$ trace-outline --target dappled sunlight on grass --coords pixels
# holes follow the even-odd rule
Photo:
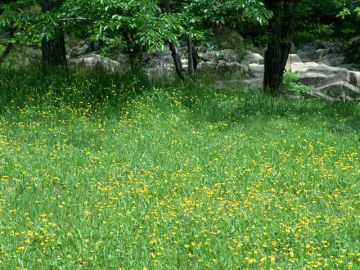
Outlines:
[[[27,100],[7,103],[0,116],[0,268],[43,269],[53,268],[70,269],[255,269],[358,269],[360,260],[359,239],[359,216],[360,136],[358,127],[360,107],[356,104],[328,104],[317,101],[290,101],[259,96],[248,93],[227,95],[213,90],[193,87],[163,85],[153,86],[132,80],[119,84],[115,79],[104,88],[94,80],[89,93],[89,81],[77,81],[71,80],[58,87],[32,93]],[[131,98],[124,93],[132,93]]]

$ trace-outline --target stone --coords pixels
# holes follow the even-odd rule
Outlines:
[[[297,73],[299,77],[299,81],[304,84],[316,87],[320,87],[325,85],[339,81],[345,81],[349,82],[350,76],[350,71],[344,68],[338,68],[320,64],[313,62],[308,62],[304,63],[298,63],[291,66],[291,70]]]
[[[119,62],[106,57],[104,57],[98,54],[93,53],[91,54],[87,54],[75,59],[71,59],[69,62],[75,65],[89,68],[100,67],[110,71],[113,71],[120,68],[121,66]]]
[[[257,53],[250,53],[244,58],[243,63],[250,64],[264,64],[264,58],[261,54]]]
[[[358,100],[360,97],[360,88],[357,87],[345,81],[339,81],[341,82],[337,82],[317,88],[312,92],[311,91],[310,95],[320,97],[330,101],[334,100],[338,100],[349,101]]]
[[[357,36],[351,39],[350,42],[352,45],[359,45],[360,43],[360,35],[358,36]]]
[[[329,54],[343,54],[346,50],[346,46],[342,44],[338,43],[329,43],[325,45],[324,48],[325,49],[327,50]]]
[[[349,79],[350,84],[354,85],[355,86],[360,87],[360,72],[356,71],[350,71],[350,81]]]
[[[287,64],[295,64],[302,63],[302,61],[300,57],[296,54],[290,54],[288,58]]]
[[[341,53],[332,53],[327,55],[320,60],[319,59],[318,63],[323,64],[330,66],[337,67],[344,63],[345,59],[345,55]]]
[[[228,62],[223,61],[219,62],[216,68],[217,70],[220,74],[229,73],[236,73],[236,72],[240,73],[245,76],[248,73],[249,69],[246,65],[241,64],[237,62]]]
[[[90,52],[91,50],[91,49],[90,45],[85,43],[85,44],[80,45],[76,47],[72,48],[69,54],[69,56],[75,58],[73,57],[78,57],[85,54]]]
[[[309,55],[311,60],[315,61],[315,62],[320,60],[324,57],[329,53],[329,50],[327,49],[317,49],[317,50],[313,52],[313,53]]]
[[[254,90],[259,89],[261,88],[263,84],[263,80],[255,79],[251,80],[236,80],[216,81],[215,84],[215,88],[219,90],[224,89],[236,89],[237,91],[239,90],[250,89]]]
[[[262,79],[264,75],[264,65],[256,64],[250,64],[249,67],[249,73],[251,78],[260,79]]]
[[[199,52],[199,56],[200,60],[207,62],[210,61],[216,62],[218,61],[235,62],[239,62],[242,60],[242,56],[234,50],[228,49],[225,50],[215,51]]]

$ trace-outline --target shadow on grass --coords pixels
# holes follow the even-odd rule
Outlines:
[[[219,91],[211,86],[207,88],[197,88],[195,89],[190,87],[182,89],[183,95],[189,97],[183,103],[186,107],[191,108],[194,112],[194,121],[198,120],[202,121],[205,119],[210,122],[224,122],[255,121],[259,119],[263,121],[271,121],[280,118],[296,119],[298,121],[308,124],[312,123],[315,126],[321,121],[326,123],[330,131],[335,132],[360,132],[360,104],[353,102],[335,102],[331,103],[321,100],[316,99],[298,100],[291,99],[284,97],[270,97],[264,94],[260,91],[247,90],[231,91]],[[192,102],[200,97],[201,102]]]
[[[246,91],[219,91],[215,89],[211,81],[198,83],[182,83],[172,78],[167,78],[151,81],[141,73],[135,74],[127,74],[116,72],[108,73],[98,68],[90,70],[84,69],[71,70],[67,73],[61,72],[49,72],[45,75],[40,69],[33,68],[21,70],[1,69],[0,74],[0,114],[5,113],[10,108],[21,108],[26,105],[31,104],[39,105],[44,104],[50,105],[55,108],[60,105],[70,106],[77,108],[88,108],[103,111],[116,117],[122,114],[128,102],[144,94],[151,96],[155,106],[160,104],[156,101],[165,91],[171,93],[182,105],[191,111],[191,121],[195,124],[201,125],[204,121],[211,122],[220,122],[225,121],[231,123],[242,121],[271,121],[278,118],[296,119],[307,124],[312,123],[316,125],[317,121],[326,122],[332,132],[360,132],[360,105],[355,103],[345,103],[341,102],[329,103],[319,100],[288,100],[283,97],[277,98],[268,97],[260,92]],[[164,110],[172,110],[165,107]]]
[[[39,105],[44,104],[56,106],[61,104],[66,106],[67,105],[77,108],[82,108],[87,106],[91,103],[95,107],[100,106],[105,102],[109,102],[111,106],[121,108],[129,100],[143,93],[143,89],[148,89],[149,82],[146,77],[141,74],[128,74],[117,72],[106,72],[100,68],[71,70],[67,72],[56,70],[44,73],[38,68],[31,68],[22,70],[10,69],[0,69],[0,114],[4,113],[9,107],[20,109],[26,105],[33,104]]]

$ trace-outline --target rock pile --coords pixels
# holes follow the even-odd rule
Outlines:
[[[320,49],[315,46],[311,45],[306,46],[295,54],[290,54],[287,64],[286,69],[297,73],[300,82],[314,88],[312,92],[308,94],[308,97],[318,97],[328,100],[360,100],[360,71],[352,70],[357,65],[345,64],[345,49],[343,45],[331,44],[325,47]],[[218,51],[208,51],[199,53],[199,69],[215,72],[220,74],[233,73],[241,75],[244,79],[243,81],[231,80],[233,81],[219,81],[215,84],[217,88],[223,88],[231,86],[241,86],[246,85],[252,87],[261,87],[263,79],[264,67],[264,59],[263,54],[252,52],[245,56],[240,55],[233,50],[220,50]],[[91,67],[100,66],[108,70],[128,69],[128,56],[120,53],[116,58],[112,59],[102,56],[96,53],[86,53],[89,48],[82,44],[82,47],[76,48],[71,52],[69,62],[79,66]],[[144,53],[143,57],[144,61],[143,65],[145,71],[149,74],[166,74],[174,71],[174,66],[172,57],[170,51],[162,51],[155,53]],[[182,62],[185,69],[187,66],[187,59],[182,56]],[[180,53],[186,49],[184,47],[179,53],[185,56],[185,53]],[[256,50],[260,53],[264,50]],[[73,54],[75,58],[71,57]]]

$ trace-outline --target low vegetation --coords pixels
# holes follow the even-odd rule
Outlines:
[[[318,100],[302,101],[277,98],[246,92],[218,92],[210,86],[199,86],[171,81],[154,83],[133,75],[122,77],[118,74],[104,74],[98,71],[75,71],[66,76],[56,73],[45,76],[39,71],[1,70],[0,86],[0,269],[275,269],[356,269],[360,268],[359,221],[360,129],[359,104],[327,103]]]

